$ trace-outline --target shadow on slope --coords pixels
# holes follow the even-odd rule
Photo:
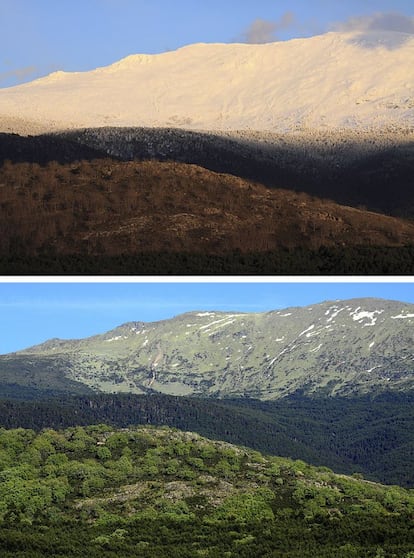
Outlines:
[[[323,132],[277,135],[246,132],[227,134],[204,133],[174,129],[134,128],[102,128],[69,132],[59,136],[125,160],[139,159],[170,160],[196,164],[217,172],[227,173],[259,182],[270,188],[286,188],[333,200],[338,203],[355,206],[364,206],[368,209],[397,216],[414,217],[414,140],[408,133],[379,132],[362,134]]]
[[[277,135],[243,132],[228,134],[205,133],[169,128],[97,128],[27,137],[22,137],[15,134],[0,134],[0,163],[5,161],[38,163],[42,165],[52,162],[65,163],[107,157],[123,160],[144,160],[173,161],[196,164],[210,170],[253,180],[271,188],[285,188],[329,199],[341,204],[365,207],[370,210],[402,217],[414,218],[414,143],[409,134],[396,135],[394,141],[384,132],[375,136],[367,134],[353,137],[349,133],[344,135],[321,132],[313,136],[302,136],[293,134]]]
[[[13,163],[36,163],[41,165],[45,165],[50,162],[54,161],[61,164],[70,163],[81,160],[90,160],[102,157],[102,152],[98,150],[63,137],[47,135],[31,136],[26,137],[15,134],[0,133],[0,164],[7,160]]]

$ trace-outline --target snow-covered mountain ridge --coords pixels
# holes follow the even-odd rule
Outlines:
[[[112,65],[87,72],[66,73],[57,72],[27,84],[0,90],[0,122],[21,119],[51,128],[69,128],[111,126],[177,127],[201,130],[229,130],[290,131],[304,129],[414,127],[414,35],[392,32],[346,33],[332,32],[311,38],[257,45],[237,44],[197,44],[184,47],[176,51],[153,55],[131,55]]]
[[[377,299],[355,299],[347,301],[335,301],[262,313],[249,313],[202,311],[190,312],[171,319],[151,323],[131,322],[106,333],[85,339],[68,341],[56,339],[18,353],[0,357],[0,371],[4,376],[10,368],[27,371],[37,369],[43,374],[50,371],[98,391],[111,392],[123,391],[141,393],[151,390],[178,395],[196,395],[230,397],[248,396],[263,399],[275,399],[302,390],[306,393],[324,393],[332,395],[375,393],[387,390],[402,391],[414,388],[414,360],[413,343],[414,305]]]

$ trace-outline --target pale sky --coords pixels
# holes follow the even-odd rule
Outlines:
[[[341,28],[381,28],[414,33],[414,0],[168,0],[0,0],[0,89],[29,81],[57,70],[70,71],[85,71],[110,64],[130,54],[159,53],[193,43],[265,42],[310,36]]]
[[[372,282],[289,282],[202,282],[190,282],[74,283],[38,283],[30,282],[18,283],[0,282],[0,354],[20,350],[54,337],[65,338],[80,338],[104,332],[130,321],[154,321],[170,318],[183,312],[208,310],[225,311],[259,312],[313,304],[329,300],[374,297],[414,303],[414,283]]]

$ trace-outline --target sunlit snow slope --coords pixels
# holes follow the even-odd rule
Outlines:
[[[260,45],[234,44],[196,44],[158,55],[132,55],[110,66],[83,73],[57,72],[28,84],[0,90],[0,119],[9,123],[17,119],[43,124],[50,128],[86,127],[110,125],[121,126],[167,126],[211,130],[291,130],[303,128],[350,128],[412,127],[414,123],[414,35],[393,32],[347,33],[331,32],[321,36]]]

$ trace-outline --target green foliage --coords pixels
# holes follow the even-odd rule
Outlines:
[[[273,493],[265,488],[252,493],[239,494],[235,496],[230,496],[211,516],[211,520],[229,521],[245,523],[259,521],[272,521],[274,517],[270,504],[273,498]]]
[[[36,402],[0,401],[0,423],[9,428],[22,427],[36,429],[94,423],[100,421],[123,427],[136,423],[160,425],[166,424],[213,438],[225,440],[257,449],[268,454],[289,456],[317,465],[326,465],[339,472],[350,474],[357,471],[367,479],[409,487],[414,485],[414,471],[411,458],[414,441],[414,429],[413,396],[409,394],[386,394],[372,398],[308,398],[297,396],[273,402],[266,402],[246,399],[217,401],[209,399],[180,398],[160,395],[142,396],[126,394],[55,399]],[[190,440],[168,449],[170,456],[184,457],[191,468],[195,471],[195,459],[199,459],[207,466],[217,464],[219,460],[216,448],[206,444],[191,445]],[[134,448],[143,452],[142,474],[154,474],[163,466],[163,453],[146,433],[135,433],[133,439]],[[96,444],[89,442],[94,449],[94,457],[101,463],[119,458],[123,450],[119,448],[112,452],[105,441],[108,426],[95,427]],[[48,432],[57,453],[64,448],[73,448],[70,430],[65,434]],[[41,465],[41,454],[31,445],[20,457],[21,461]],[[0,428],[0,470],[12,463],[14,453],[2,448],[2,433]],[[199,461],[196,469],[201,472],[203,467]],[[29,429],[26,436],[35,436]],[[3,444],[6,444],[7,436],[3,436]]]
[[[21,429],[1,432],[4,468],[0,471],[0,550],[2,557],[30,558],[47,555],[69,557],[83,555],[86,547],[91,558],[116,556],[171,557],[274,556],[298,558],[331,558],[339,556],[410,558],[414,541],[411,526],[414,510],[414,493],[395,486],[390,487],[336,474],[325,468],[314,468],[300,460],[266,457],[257,452],[167,428],[135,427],[119,430],[109,426],[92,426],[59,431],[25,432]]]

